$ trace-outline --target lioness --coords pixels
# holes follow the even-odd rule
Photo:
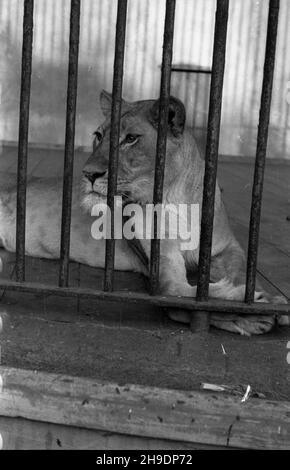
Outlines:
[[[130,103],[123,100],[120,133],[118,185],[117,194],[144,207],[148,203],[152,203],[159,104],[158,100],[149,100]],[[70,256],[72,260],[96,267],[104,267],[105,240],[93,240],[91,233],[91,209],[95,204],[106,200],[107,187],[111,102],[111,95],[104,91],[100,94],[100,102],[105,120],[95,133],[92,152],[83,169],[81,184],[75,182],[73,194]],[[191,131],[185,128],[185,106],[177,99],[171,96],[169,110],[168,131],[164,188],[164,202],[175,204],[202,204],[204,164]],[[62,182],[60,178],[50,179],[32,177],[27,184],[27,197],[26,250],[27,255],[48,258],[59,258],[61,209]],[[215,211],[210,284],[209,295],[215,298],[237,300],[243,300],[245,289],[245,255],[230,228],[218,186],[217,184],[215,200]],[[180,251],[180,240],[161,240],[160,273],[160,292],[164,294],[195,297],[196,288],[188,283],[186,269],[196,269],[198,261],[198,249],[189,251]],[[15,251],[16,190],[14,181],[7,180],[7,175],[2,175],[0,182],[0,241],[6,250]],[[260,334],[269,331],[274,323],[274,318],[259,315],[251,318],[239,316],[217,316],[211,315],[211,324],[219,328],[243,334]],[[147,266],[125,240],[116,240],[115,268],[119,270],[133,270],[148,275]],[[286,303],[284,297],[272,297],[264,292],[255,292],[255,301],[262,302]],[[170,317],[178,321],[189,322],[189,313],[170,312]],[[142,249],[149,259],[150,253],[150,240],[140,240]],[[288,318],[283,317],[281,323],[288,323]]]

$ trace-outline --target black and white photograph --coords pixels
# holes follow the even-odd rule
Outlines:
[[[89,451],[90,464],[126,467],[132,465],[196,465],[196,450],[290,450],[290,0],[0,0],[0,451]]]

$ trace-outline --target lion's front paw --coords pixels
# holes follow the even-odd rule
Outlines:
[[[167,314],[170,319],[176,322],[187,324],[190,324],[191,320],[191,316],[189,312],[185,310],[173,308],[167,308],[166,311]]]
[[[210,317],[210,325],[222,330],[228,331],[234,333],[247,336],[269,333],[273,327],[275,323],[274,317],[260,315],[258,316],[244,316],[244,317],[236,315],[215,315],[213,313]],[[189,324],[191,319],[191,315],[188,311],[176,309],[171,309],[167,309],[167,314],[171,320],[182,323]]]
[[[281,315],[277,317],[277,321],[278,325],[283,326],[289,326],[290,324],[290,317],[285,315]],[[288,300],[285,297],[281,296],[274,296],[273,298],[272,296],[271,302],[275,304],[288,304]]]
[[[251,315],[243,317],[239,316],[228,318],[225,316],[222,317],[212,316],[210,322],[211,325],[217,328],[239,334],[249,336],[253,335],[264,334],[270,331],[273,327],[275,323],[274,317],[260,315],[256,316]]]
[[[278,296],[280,295],[275,296],[263,291],[259,292],[256,291],[254,301],[257,302],[279,304],[286,304],[288,303],[287,299],[283,296]]]
[[[278,316],[277,321],[278,325],[283,326],[289,326],[290,324],[290,319],[289,317],[285,315],[280,315],[282,316]]]
[[[288,300],[283,296],[273,296],[271,299],[271,303],[278,304],[288,304]]]
[[[267,302],[275,304],[284,304],[282,305],[288,304],[288,303],[287,299],[283,296],[278,296],[280,295],[275,296],[265,293],[258,293],[262,295],[261,296],[257,301],[255,297],[255,301],[262,302]],[[279,315],[281,316],[277,316],[277,321],[278,325],[283,326],[289,326],[290,324],[290,319],[288,316],[284,315]]]
[[[288,303],[287,299],[283,296],[274,296],[265,292],[255,292],[255,302],[262,302],[277,304],[288,304]],[[278,325],[282,326],[286,326],[290,325],[290,319],[289,317],[285,315],[280,315],[282,316],[277,316],[277,321]]]

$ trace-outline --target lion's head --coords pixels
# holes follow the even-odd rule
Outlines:
[[[127,102],[123,100],[121,116],[117,194],[122,196],[132,201],[143,203],[152,202],[155,164],[159,107],[159,100],[151,100],[132,102]],[[82,189],[82,206],[89,211],[95,203],[106,198],[107,190],[109,153],[110,143],[110,133],[111,95],[104,91],[100,94],[100,103],[105,119],[102,125],[96,130],[93,145],[93,151],[83,168]],[[169,106],[168,129],[166,159],[165,186],[171,182],[184,167],[184,161],[178,157],[182,152],[178,151],[183,144],[183,135],[185,120],[185,107],[178,99],[171,97]]]

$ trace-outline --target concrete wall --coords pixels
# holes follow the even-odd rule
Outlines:
[[[231,0],[225,80],[220,153],[232,155],[254,155],[263,66],[268,4],[267,0]],[[30,135],[31,142],[42,144],[62,144],[64,143],[70,0],[35,0],[35,20]],[[117,0],[82,0],[79,83],[76,136],[76,145],[81,146],[90,146],[91,134],[102,119],[98,101],[99,92],[103,88],[110,90],[112,85],[116,8]],[[124,97],[130,100],[157,97],[159,90],[165,0],[129,0],[124,83]],[[0,116],[0,140],[17,141],[23,4],[23,0],[0,0],[1,37],[0,64],[1,105]],[[215,0],[177,0],[173,63],[194,66],[211,67],[211,61],[215,6]],[[290,137],[289,98],[287,104],[287,85],[290,93],[290,1],[281,0],[281,8],[269,146],[269,157],[290,158]],[[172,93],[186,102],[188,123],[194,126],[195,131],[204,135],[207,118],[209,75],[179,73],[173,72],[172,77]]]

